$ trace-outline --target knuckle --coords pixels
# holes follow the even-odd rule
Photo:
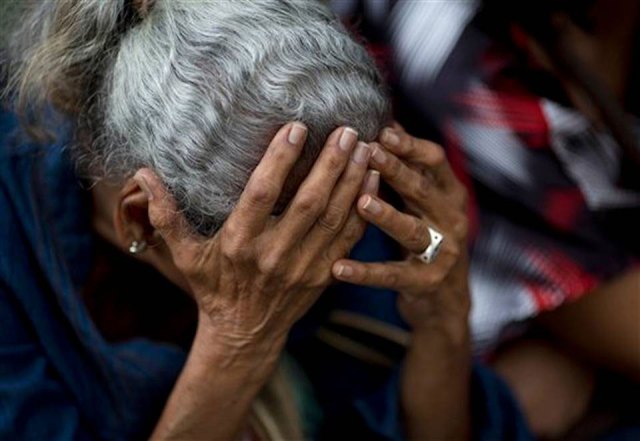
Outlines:
[[[442,286],[445,281],[446,275],[446,271],[433,271],[426,274],[425,281],[425,288],[429,291],[433,291],[437,289]]]
[[[395,287],[399,286],[400,278],[399,274],[398,273],[389,271],[389,272],[384,273],[381,278],[382,284],[385,286],[391,287]]]
[[[345,220],[347,214],[345,210],[338,206],[334,204],[330,204],[325,211],[319,219],[318,224],[322,229],[330,233],[334,234],[338,232],[342,226]]]
[[[353,168],[347,168],[344,174],[340,179],[340,185],[348,187],[354,187],[362,184],[363,180],[363,176],[362,172]]]
[[[246,244],[239,227],[235,221],[229,220],[224,226],[221,232],[220,239],[220,251],[222,256],[230,260],[240,260],[244,255],[244,251],[246,248]]]
[[[390,179],[398,179],[402,174],[402,169],[403,165],[401,161],[397,158],[390,155],[388,161],[389,162],[388,167],[388,172],[387,174]]]
[[[240,241],[236,240],[230,240],[228,241],[224,241],[221,245],[221,253],[223,257],[230,261],[239,261],[244,259],[244,249]]]
[[[460,246],[456,243],[452,241],[449,241],[447,245],[448,246],[445,246],[443,251],[449,256],[451,257],[451,261],[453,262],[457,262],[460,258],[462,254],[462,250]]]
[[[450,255],[454,258],[454,261],[458,261],[460,258],[462,254],[462,250],[461,247],[456,244],[457,245],[452,246],[450,251]]]
[[[308,192],[301,194],[298,199],[295,203],[294,207],[296,213],[302,216],[311,218],[319,216],[324,204],[319,199],[319,198]]]
[[[427,178],[423,176],[420,179],[413,181],[414,190],[413,193],[418,201],[423,201],[428,200],[431,196],[432,191],[433,187],[431,183]]]
[[[257,178],[252,184],[248,192],[248,199],[250,204],[256,206],[263,206],[272,203],[278,196],[278,190],[275,185],[270,179],[262,178]]]
[[[425,238],[429,237],[428,227],[420,219],[416,218],[412,218],[412,224],[408,231],[407,244],[409,249],[417,251],[425,248]]]
[[[396,131],[396,134],[400,137],[400,142],[394,147],[392,147],[398,154],[403,155],[411,154],[414,148],[414,141],[411,136],[402,131]]]
[[[370,268],[365,265],[355,270],[351,278],[354,282],[359,283],[363,283],[375,281],[375,275]]]
[[[233,241],[241,241],[242,230],[240,226],[238,218],[232,214],[223,225],[219,233],[221,238],[224,242]]]
[[[411,155],[411,156],[415,155],[415,152],[422,148],[422,144],[421,140],[410,135],[403,131],[401,135],[400,134],[402,149],[402,154],[405,155]]]
[[[366,225],[364,222],[357,221],[355,222],[350,222],[346,227],[344,231],[344,235],[343,239],[347,244],[351,245],[355,244],[359,240],[360,240],[365,231]]]
[[[333,173],[337,170],[343,169],[344,161],[345,160],[336,154],[332,154],[327,158],[326,163],[326,168],[329,172]]]
[[[354,246],[362,237],[366,228],[366,223],[358,219],[353,220],[351,218],[340,233],[340,236],[335,239],[331,246],[326,247],[324,257],[326,261],[330,266],[338,259],[347,257]]]
[[[429,163],[433,166],[440,166],[445,164],[447,160],[446,154],[444,149],[440,145],[433,143],[428,143],[429,159]]]
[[[313,275],[308,272],[308,268],[301,266],[295,266],[288,271],[287,278],[290,285],[294,285],[299,284],[303,286],[308,287],[312,284]]]
[[[307,272],[298,276],[295,280],[300,280],[300,282],[305,288],[313,290],[321,290],[327,287],[331,282],[331,273],[330,269],[325,271],[321,271]]]
[[[466,216],[460,215],[453,223],[453,233],[458,240],[465,241],[469,233],[469,222]]]
[[[264,255],[264,256],[258,260],[258,270],[261,274],[266,275],[273,276],[285,273],[284,272],[284,263],[282,258],[282,254],[278,251],[274,250]]]

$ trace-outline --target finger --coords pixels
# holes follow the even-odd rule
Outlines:
[[[379,191],[380,181],[380,175],[379,171],[375,170],[368,170],[362,189],[361,194],[377,195]]]
[[[357,209],[352,207],[350,211],[349,216],[345,225],[329,247],[329,254],[331,263],[336,259],[345,257],[362,237],[366,229],[367,225],[366,221],[358,214]],[[370,169],[367,174],[360,194],[370,194],[376,196],[378,195],[380,181],[379,172]]]
[[[368,157],[370,149],[366,143],[359,142],[344,172],[337,182],[326,208],[319,218],[315,225],[309,233],[309,238],[311,242],[318,246],[322,247],[332,240],[342,228],[355,201],[357,196],[361,191],[364,184],[364,179],[367,172]]]
[[[332,266],[332,274],[337,280],[358,285],[396,290],[404,290],[416,282],[408,277],[407,270],[411,264],[405,261],[397,262],[367,263],[346,259],[340,259]]]
[[[265,153],[262,159],[252,174],[236,206],[227,222],[233,224],[233,230],[249,237],[255,237],[263,230],[273,211],[276,203],[279,198],[288,175],[301,154],[302,148],[306,140],[308,130],[302,123],[296,122],[286,125],[278,131]]]
[[[357,209],[351,206],[347,220],[341,230],[329,245],[324,246],[324,254],[327,261],[331,264],[338,259],[344,258],[350,253],[352,248],[361,240],[367,227],[367,223],[358,213]],[[380,173],[375,170],[369,170],[365,177],[360,194],[371,194],[377,196],[380,185]],[[310,259],[315,259],[314,253],[306,253]]]
[[[438,145],[429,141],[416,138],[408,134],[397,124],[392,127],[387,127],[381,132],[380,139],[381,144],[388,150],[404,160],[414,163],[426,170],[433,176],[436,183],[444,188],[448,188],[456,182],[456,178],[451,169],[446,157],[444,150]]]
[[[348,259],[342,259],[335,262],[332,268],[332,273],[335,278],[340,281],[357,285],[388,289],[401,292],[414,297],[433,292],[442,286],[451,267],[451,259],[443,259],[436,263],[427,265],[415,259],[376,263],[366,263]]]
[[[411,215],[403,213],[379,198],[369,195],[363,195],[357,203],[359,213],[365,220],[377,226],[390,236],[406,249],[414,253],[421,253],[430,245],[430,239],[429,224],[427,221]]]
[[[133,179],[147,195],[148,203],[148,214],[150,223],[158,232],[174,255],[180,248],[184,251],[192,250],[200,246],[201,242],[193,233],[193,231],[184,217],[179,211],[175,200],[155,172],[147,168],[142,168],[136,172]]]
[[[445,196],[439,188],[434,185],[432,181],[422,174],[407,165],[394,154],[386,150],[378,144],[373,144],[373,149],[371,163],[371,167],[379,171],[382,177],[394,190],[400,194],[407,203],[415,205],[422,211],[433,214],[445,212],[448,208],[445,200]]]
[[[308,176],[303,182],[278,224],[278,229],[284,234],[283,239],[290,243],[298,242],[311,228],[318,220],[327,207],[332,193],[336,184],[349,162],[349,158],[354,158],[354,162],[360,162],[364,168],[369,159],[367,149],[358,148],[354,150],[358,135],[356,131],[348,127],[336,130],[329,138]],[[356,184],[356,188],[360,187],[360,182]]]
[[[359,216],[354,208],[353,208],[344,227],[333,241],[319,253],[312,254],[307,252],[300,253],[297,262],[299,267],[307,269],[311,268],[315,274],[314,275],[315,283],[325,287],[333,281],[332,268],[335,262],[339,259],[343,259],[348,256],[355,244],[361,240],[365,233],[367,226],[366,222]]]
[[[332,265],[337,259],[341,259],[346,257],[357,243],[362,239],[367,227],[366,221],[360,217],[355,209],[352,209],[347,220],[344,227],[330,244],[325,248],[327,260]]]
[[[380,180],[378,171],[370,170],[365,172],[367,163],[357,163],[353,160],[337,186],[331,201],[315,227],[310,232],[305,242],[305,250],[303,262],[307,263],[322,253],[326,255],[331,264],[337,259],[345,256],[362,236],[366,227],[366,222],[358,214],[354,204],[357,194],[363,194],[367,192],[377,195]],[[351,172],[353,178],[348,177]]]

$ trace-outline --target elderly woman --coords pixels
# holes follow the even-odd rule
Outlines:
[[[367,434],[368,438],[462,438],[485,429],[484,420],[498,421],[493,430],[512,430],[517,417],[507,394],[485,372],[471,391],[467,328],[468,297],[466,279],[464,193],[437,146],[411,137],[398,127],[385,130],[380,144],[370,143],[388,121],[388,105],[379,75],[363,48],[352,40],[322,3],[308,0],[194,1],[43,1],[27,11],[3,56],[5,98],[15,113],[3,113],[0,165],[1,242],[0,267],[0,437],[19,439],[166,439],[300,438],[310,436],[311,400],[299,397],[305,389],[304,374],[290,362],[278,368],[291,329],[335,280],[399,291],[398,310],[413,331],[393,334],[408,349],[374,387],[343,397],[347,409],[337,418],[331,406],[319,407],[326,417],[317,433]],[[423,258],[383,263],[365,263],[346,258],[365,232],[367,222],[378,226],[406,251]],[[381,176],[408,208],[404,214],[377,195]],[[481,405],[472,426],[468,406],[471,393]],[[301,365],[336,368],[330,356],[306,363]],[[509,418],[484,418],[503,404]],[[379,321],[368,321],[365,329],[389,331]],[[355,383],[370,372],[363,370],[346,378]],[[384,242],[368,230],[366,244]],[[384,404],[383,414],[373,412],[375,399]],[[481,397],[496,392],[486,410]],[[486,436],[516,436],[516,432],[493,432]],[[343,427],[321,427],[333,421],[347,422]],[[27,141],[27,133],[49,145]]]

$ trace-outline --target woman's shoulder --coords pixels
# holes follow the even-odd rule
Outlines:
[[[79,245],[86,242],[89,226],[86,216],[86,200],[82,198],[83,193],[64,148],[64,141],[44,145],[33,142],[24,133],[15,114],[2,111],[0,115],[0,213],[0,248],[0,281],[6,287],[11,287],[21,293],[28,291],[14,285],[27,283],[31,280],[60,280],[55,268],[68,268],[69,250],[90,249]],[[76,259],[75,263],[87,260],[85,255],[83,259]]]

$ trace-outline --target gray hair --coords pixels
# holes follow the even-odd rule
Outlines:
[[[126,179],[142,167],[151,167],[162,179],[197,232],[211,236],[228,217],[272,136],[286,121],[302,121],[310,128],[306,148],[289,181],[278,208],[282,210],[312,165],[329,133],[340,125],[353,126],[364,140],[372,140],[388,119],[389,107],[381,77],[365,49],[353,39],[321,1],[313,0],[156,0],[143,15],[130,0],[44,0],[34,5],[13,37],[9,51],[9,89],[22,114],[34,117],[50,104],[75,118],[78,130],[72,152],[80,173],[93,179]]]

